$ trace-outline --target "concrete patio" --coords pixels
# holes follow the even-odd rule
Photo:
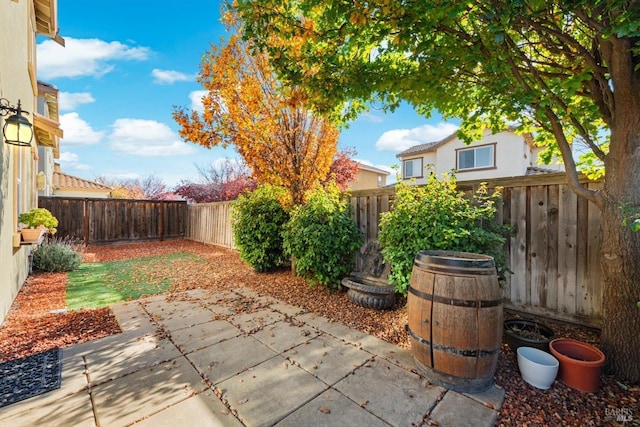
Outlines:
[[[418,374],[410,352],[381,340],[244,288],[220,293],[197,290],[175,295],[160,295],[111,306],[124,333],[64,349],[61,389],[0,409],[0,426],[185,426],[405,426],[420,425],[426,419],[439,426],[493,426],[505,392],[495,386],[481,394],[460,394],[432,384]]]

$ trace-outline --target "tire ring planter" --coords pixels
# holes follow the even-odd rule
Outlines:
[[[555,334],[551,328],[539,322],[530,320],[520,319],[510,319],[504,321],[504,337],[511,351],[517,354],[517,349],[523,346],[536,348],[549,353],[549,343],[554,339]],[[544,339],[535,339],[523,336],[514,331],[514,327],[529,333],[536,332],[545,337]]]
[[[347,294],[349,299],[355,304],[366,308],[370,308],[378,310],[384,310],[393,307],[396,301],[396,288],[385,283],[352,276],[342,279],[342,285],[349,288]]]

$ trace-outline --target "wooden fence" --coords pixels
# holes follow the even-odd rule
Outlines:
[[[185,201],[169,201],[81,198],[39,197],[38,205],[51,211],[54,216],[58,219],[57,236],[73,238],[83,240],[85,244],[108,243],[123,241],[174,238],[185,238],[187,205]]]
[[[187,225],[185,238],[191,240],[207,244],[211,244],[225,247],[235,249],[235,247],[231,225],[231,213],[232,209],[231,202],[213,202],[215,203],[195,204],[188,205],[187,212]]]
[[[536,314],[595,325],[601,324],[602,291],[599,258],[602,237],[600,212],[596,206],[576,196],[567,185],[565,175],[563,173],[491,180],[488,187],[502,186],[503,202],[496,217],[499,222],[512,225],[514,233],[505,246],[509,266],[512,271],[502,289],[503,296],[508,307]],[[378,237],[380,214],[389,210],[395,193],[394,189],[353,192],[351,199],[355,220],[365,239],[365,244],[357,256],[357,270],[365,267],[368,255]],[[459,188],[467,190],[476,187],[481,181],[459,181]],[[589,188],[597,189],[602,187],[602,183],[588,183]]]

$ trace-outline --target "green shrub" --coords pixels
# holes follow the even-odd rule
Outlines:
[[[234,235],[234,240],[242,260],[258,271],[266,271],[282,264],[284,259],[283,252],[283,241],[281,233],[283,225],[288,221],[289,215],[280,203],[281,198],[286,194],[284,190],[270,185],[262,185],[252,192],[240,196],[233,204],[232,224]]]
[[[320,284],[330,288],[339,288],[341,279],[352,270],[354,263],[353,255],[362,244],[362,239],[355,223],[351,218],[350,211],[350,206],[347,201],[342,198],[338,187],[334,184],[330,184],[326,187],[321,187],[311,193],[306,204],[294,208],[291,219],[284,228],[284,246],[286,253],[294,257],[296,272],[307,279],[313,284]]]
[[[419,250],[447,250],[485,254],[494,257],[499,278],[503,279],[508,270],[506,266],[506,257],[503,247],[508,226],[496,224],[494,218],[496,210],[495,204],[500,198],[499,189],[489,195],[486,185],[482,184],[474,193],[468,196],[457,189],[456,180],[454,173],[445,175],[442,180],[438,180],[435,174],[431,173],[425,186],[417,186],[406,183],[397,184],[391,211],[381,214],[379,241],[382,247],[383,258],[392,266],[389,280],[399,292],[406,294],[409,284],[414,260]]]
[[[49,272],[66,272],[76,270],[83,261],[81,256],[76,248],[78,245],[70,240],[57,240],[53,239],[38,246],[33,252],[33,267],[37,270]]]

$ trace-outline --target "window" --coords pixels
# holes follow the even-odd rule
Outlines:
[[[464,170],[476,169],[493,168],[495,167],[495,144],[480,146],[467,149],[461,149],[457,150],[457,170],[461,171]]]
[[[422,177],[423,173],[422,158],[414,158],[416,159],[404,160],[403,163],[403,178],[406,179],[417,177]]]

